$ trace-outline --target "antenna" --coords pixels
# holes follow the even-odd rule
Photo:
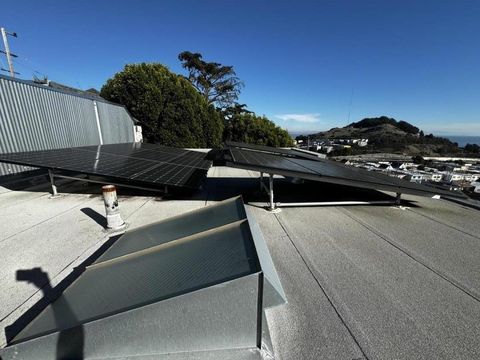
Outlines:
[[[352,107],[354,92],[354,88],[352,87],[351,95],[349,105],[347,121],[347,125],[351,124],[350,123],[350,118]]]
[[[15,74],[19,74],[20,73],[14,71],[12,57],[17,57],[17,55],[11,53],[9,47],[7,35],[14,36],[12,37],[17,37],[17,35],[15,32],[11,33],[8,33],[4,27],[0,28],[1,32],[5,49],[5,51],[0,51],[5,54],[8,62],[10,75],[15,78]],[[2,68],[1,70],[3,71],[7,71],[8,70]]]

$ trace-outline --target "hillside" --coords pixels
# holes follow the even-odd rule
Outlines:
[[[422,155],[427,156],[456,154],[462,151],[456,144],[445,138],[436,137],[431,134],[426,135],[418,128],[405,121],[398,121],[392,118],[384,116],[376,118],[366,118],[358,122],[354,122],[342,128],[333,128],[327,131],[309,135],[310,139],[327,139],[332,140],[336,139],[369,138],[369,145],[363,148],[352,148],[353,153],[378,152],[400,153],[410,155]]]

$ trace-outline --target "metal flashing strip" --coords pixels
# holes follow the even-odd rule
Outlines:
[[[251,213],[245,207],[240,196],[127,232],[65,289],[62,294],[33,319],[0,353],[2,360],[17,358],[30,359],[46,359],[58,357],[61,349],[63,358],[75,358],[81,353],[82,358],[105,358],[109,356],[131,356],[184,352],[187,359],[190,352],[223,350],[245,348],[259,350],[270,339],[265,339],[264,308],[286,303],[285,295],[262,234]],[[63,348],[76,342],[79,347]]]

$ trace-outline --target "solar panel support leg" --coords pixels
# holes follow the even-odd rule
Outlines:
[[[52,190],[52,196],[57,196],[58,194],[56,184],[55,186],[54,175],[53,170],[49,169],[48,172],[51,184]]]
[[[273,174],[269,174],[269,202],[270,200],[269,210],[271,211],[275,210],[274,196],[273,187]]]
[[[396,193],[395,205],[396,204],[398,207],[401,203],[401,197],[402,193]]]
[[[260,192],[262,192],[263,188],[263,172],[260,172],[259,182],[260,188]]]

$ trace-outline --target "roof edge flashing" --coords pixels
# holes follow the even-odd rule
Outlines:
[[[270,290],[274,290],[275,294],[265,294],[265,300],[264,307],[267,308],[285,304],[287,303],[287,299],[269,250],[260,228],[249,208],[245,207],[247,217],[251,232],[261,269],[264,274],[265,278],[271,286],[271,289],[265,287],[266,292]]]

